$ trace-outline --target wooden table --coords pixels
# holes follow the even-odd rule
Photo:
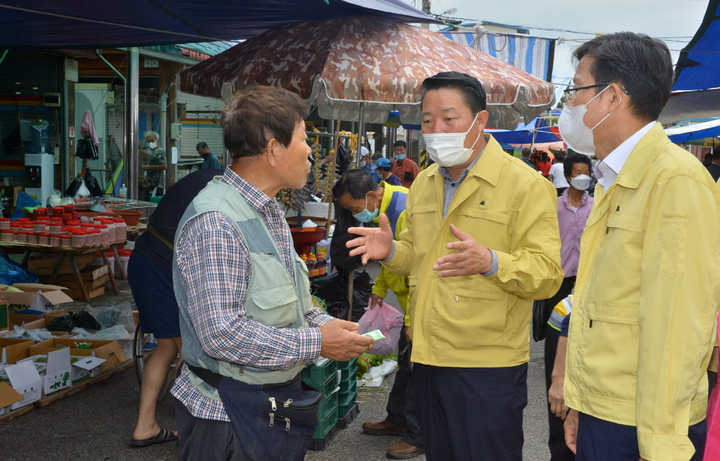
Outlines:
[[[124,243],[83,248],[77,248],[55,247],[44,245],[20,243],[21,242],[0,242],[0,251],[4,257],[8,258],[6,249],[9,248],[25,251],[23,257],[21,264],[23,267],[27,267],[27,262],[32,252],[51,253],[56,253],[60,255],[57,261],[49,281],[53,283],[58,274],[64,258],[68,258],[72,269],[78,281],[81,292],[85,301],[90,301],[89,294],[76,262],[75,256],[80,255],[93,254],[100,251],[103,261],[107,267],[111,285],[114,293],[118,294],[119,292],[107,257],[106,250],[111,249],[115,255],[116,267],[119,267],[120,273],[122,279],[127,279],[127,275],[122,264],[119,260],[117,247]]]

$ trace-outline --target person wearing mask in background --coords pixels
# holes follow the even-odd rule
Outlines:
[[[570,294],[575,284],[580,254],[580,243],[586,222],[593,206],[593,198],[588,195],[587,190],[591,182],[591,162],[588,156],[576,153],[570,153],[561,165],[565,168],[562,173],[570,185],[558,199],[558,218],[561,242],[561,260],[564,277],[562,285],[555,295],[544,303],[546,311],[544,318],[545,336],[545,365],[546,391],[549,391],[553,381],[552,376],[560,334],[559,330],[549,327],[547,323],[555,306]],[[548,404],[549,432],[548,444],[551,454],[551,461],[571,461],[576,458],[565,443],[563,425],[563,420],[554,415],[550,404]]]
[[[180,457],[184,460],[235,461],[254,459],[303,459],[316,426],[321,393],[302,385],[300,375],[307,361],[321,356],[344,362],[368,350],[374,341],[357,333],[358,324],[334,318],[312,305],[307,267],[294,250],[290,228],[274,196],[283,188],[303,188],[310,173],[310,148],[306,141],[305,122],[307,107],[298,95],[277,87],[252,86],[235,93],[224,106],[222,120],[224,143],[231,155],[232,164],[221,177],[217,177],[191,202],[180,222],[176,236],[173,280],[179,308],[185,365],[171,392],[175,398]]]
[[[388,184],[396,186],[402,186],[402,183],[399,178],[392,173],[392,164],[387,158],[381,157],[376,161],[377,172],[381,179]]]
[[[148,200],[153,193],[156,195],[163,195],[164,180],[164,176],[163,172],[167,169],[166,156],[164,149],[160,147],[158,143],[159,137],[158,133],[151,131],[145,133],[147,161],[141,168],[145,173],[145,177],[140,177],[139,186],[139,196],[141,200]]]
[[[559,152],[556,156],[555,161],[551,167],[549,171],[548,178],[553,184],[556,189],[558,197],[569,187],[568,181],[564,172],[564,157]]]
[[[399,140],[394,143],[393,148],[394,157],[395,161],[391,172],[400,179],[404,187],[409,188],[419,173],[419,168],[415,162],[406,158],[407,149],[407,145],[405,141]]]
[[[716,268],[720,267],[720,189],[694,156],[669,140],[657,119],[668,99],[673,81],[673,62],[666,44],[646,35],[622,32],[602,35],[580,45],[573,54],[577,68],[558,125],[563,139],[573,150],[588,155],[597,154],[595,201],[582,238],[580,258],[569,329],[564,387],[565,403],[571,409],[565,421],[566,441],[579,460],[594,461],[685,461],[702,459],[706,432],[705,417],[708,395],[706,372],[714,347],[720,285]]]
[[[376,182],[378,184],[381,180],[376,170],[376,165],[371,161],[370,156],[369,150],[366,146],[361,146],[360,150],[361,154],[361,159],[359,164],[360,168],[369,173]]]
[[[172,363],[182,348],[178,307],[174,292],[172,279],[173,243],[178,224],[188,205],[213,177],[222,174],[222,170],[207,169],[194,172],[183,178],[170,188],[148,220],[148,232],[143,232],[137,240],[128,264],[128,280],[139,314],[141,330],[147,334],[152,333],[157,340],[157,346],[146,362],[143,370],[138,419],[129,446],[137,448],[176,440],[176,434],[158,424],[155,418],[157,400]]]
[[[206,142],[199,142],[196,147],[198,154],[203,158],[203,162],[200,169],[221,169],[221,165],[217,157],[211,152],[209,147]]]
[[[529,166],[534,169],[536,169],[535,165],[530,158],[531,153],[531,149],[527,148],[523,148],[521,152],[521,160]]]
[[[395,241],[386,216],[380,214],[379,228],[350,228],[347,232],[361,236],[347,243],[351,256],[362,255],[362,260],[379,259],[392,272],[409,276],[412,356],[417,412],[428,461],[518,461],[522,459],[523,435],[523,410],[527,403],[527,372],[529,357],[529,333],[532,299],[545,299],[557,292],[562,280],[556,194],[551,184],[516,158],[506,154],[493,138],[483,132],[489,117],[483,85],[474,77],[457,72],[443,72],[423,81],[421,107],[422,132],[428,153],[437,163],[421,172],[410,189],[407,201],[407,227]]]
[[[388,448],[386,454],[389,458],[404,459],[415,457],[424,452],[422,440],[415,410],[412,374],[410,370],[410,348],[407,333],[409,328],[408,303],[408,278],[393,273],[383,267],[375,281],[370,301],[370,309],[381,306],[389,288],[394,292],[402,309],[405,313],[405,330],[400,336],[398,343],[398,369],[392,389],[388,398],[386,419],[379,422],[367,422],[362,425],[363,432],[370,435],[389,435],[402,436],[401,440]],[[350,170],[333,187],[333,193],[342,207],[352,212],[355,219],[363,223],[378,223],[378,217],[381,212],[387,216],[394,236],[398,235],[405,229],[406,217],[405,206],[408,189],[402,186],[394,186],[382,181],[378,186],[369,175],[359,170]]]

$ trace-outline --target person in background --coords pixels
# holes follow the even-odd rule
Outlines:
[[[711,153],[707,153],[706,155],[705,153],[704,159],[702,163],[705,167],[709,167],[712,162],[713,154]]]
[[[708,171],[712,177],[716,182],[720,179],[720,148],[718,151],[711,154],[711,160],[710,164],[706,166]]]
[[[554,307],[571,293],[575,284],[580,254],[580,243],[584,228],[593,206],[593,198],[586,192],[591,182],[591,162],[588,156],[571,152],[564,161],[562,174],[570,185],[558,199],[558,218],[561,242],[561,260],[564,277],[562,285],[556,294],[545,303],[547,311],[545,319],[549,319]],[[548,445],[551,453],[551,461],[572,461],[576,458],[565,443],[563,425],[563,420],[557,417],[548,403],[549,433]],[[548,328],[546,323],[546,331],[544,349],[546,388],[548,392],[553,382],[553,369],[560,336],[557,328]]]
[[[391,185],[399,186],[403,185],[400,179],[392,173],[392,164],[387,158],[381,157],[376,161],[377,172],[381,179],[383,181]]]
[[[574,49],[576,71],[558,125],[563,139],[573,150],[588,155],[597,154],[595,202],[583,234],[568,337],[564,391],[565,403],[571,409],[565,421],[566,441],[579,460],[647,461],[685,461],[702,459],[706,432],[705,417],[708,395],[706,370],[714,347],[720,285],[717,270],[720,265],[720,189],[694,156],[669,140],[657,119],[669,97],[673,81],[673,62],[666,44],[646,35],[622,32],[598,36]]]
[[[357,333],[358,324],[334,318],[312,305],[307,267],[294,250],[290,228],[274,196],[283,188],[303,188],[310,173],[310,148],[306,142],[305,122],[307,107],[298,95],[277,87],[252,86],[234,94],[225,105],[221,121],[224,141],[233,161],[221,177],[215,177],[188,207],[177,228],[173,279],[178,303],[185,364],[171,392],[176,398],[176,419],[181,460],[192,460],[303,459],[317,424],[320,393],[303,385],[299,375],[307,362],[320,356],[344,362],[368,350],[374,341]]]
[[[483,85],[474,77],[457,72],[443,72],[423,81],[421,102],[422,132],[428,153],[437,163],[420,173],[407,194],[407,227],[395,241],[386,216],[380,214],[379,228],[350,228],[348,232],[361,236],[347,243],[351,256],[362,255],[362,260],[378,259],[392,272],[409,276],[412,356],[417,412],[428,461],[518,461],[522,459],[523,435],[523,410],[527,403],[527,372],[529,357],[529,333],[532,299],[545,299],[558,291],[562,278],[555,192],[551,184],[516,158],[505,154],[498,142],[483,132],[489,117]]]
[[[395,142],[393,146],[394,160],[395,160],[392,169],[392,173],[400,179],[404,187],[409,188],[419,173],[419,167],[414,161],[406,158],[407,150],[407,145],[405,141],[400,140]]]
[[[206,142],[199,142],[196,147],[198,154],[203,158],[203,162],[200,169],[221,169],[221,165],[217,157],[211,152],[209,147]]]
[[[530,158],[531,153],[531,149],[527,148],[523,148],[521,152],[521,160],[529,166],[534,169],[536,169],[535,165]]]
[[[164,180],[164,176],[163,172],[167,169],[166,156],[164,149],[160,147],[158,143],[159,137],[158,133],[153,131],[149,131],[145,133],[147,161],[140,169],[145,172],[145,176],[139,178],[139,199],[148,201],[153,192],[157,195],[163,195]]]
[[[146,362],[143,371],[138,418],[129,446],[137,448],[176,440],[176,434],[158,424],[155,418],[157,400],[171,365],[182,348],[178,306],[173,289],[172,276],[173,242],[178,224],[188,205],[215,175],[222,175],[222,170],[207,169],[194,172],[183,178],[170,188],[149,219],[147,232],[142,233],[137,240],[128,264],[128,280],[139,314],[141,330],[147,334],[152,333],[157,340],[157,346]]]
[[[376,170],[376,165],[371,161],[370,156],[370,152],[368,148],[362,145],[360,148],[361,157],[359,165],[361,169],[369,173],[376,182],[380,182],[380,178]]]
[[[400,441],[389,447],[386,453],[387,457],[397,459],[407,459],[425,453],[415,410],[412,374],[410,370],[410,345],[407,335],[409,327],[408,304],[408,278],[393,273],[383,267],[375,281],[370,300],[370,308],[377,308],[382,304],[389,288],[394,292],[402,309],[406,313],[405,318],[406,331],[401,334],[398,343],[398,369],[392,389],[388,398],[386,419],[379,422],[365,422],[362,426],[363,432],[370,435],[393,435],[402,437]],[[368,174],[359,170],[350,170],[333,187],[333,193],[342,207],[352,212],[355,219],[361,222],[378,224],[379,213],[384,213],[388,217],[394,237],[398,235],[405,229],[406,217],[405,206],[408,189],[402,186],[397,186],[382,182],[378,185]],[[388,159],[380,158],[389,163]]]
[[[547,178],[552,164],[549,157],[547,152],[542,151],[538,153],[539,160],[536,163],[536,167],[537,171],[539,171],[542,176]]]
[[[564,173],[564,158],[562,154],[558,153],[555,158],[555,163],[553,163],[549,171],[548,178],[553,184],[556,189],[558,197],[569,187],[569,184]]]

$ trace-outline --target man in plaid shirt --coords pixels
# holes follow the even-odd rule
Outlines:
[[[298,96],[283,89],[257,86],[236,93],[226,104],[223,114],[224,144],[231,154],[233,163],[222,176],[210,182],[188,208],[177,229],[174,283],[180,309],[185,365],[171,393],[177,398],[176,417],[181,455],[183,460],[303,459],[316,422],[305,424],[301,416],[283,416],[283,405],[287,409],[307,396],[300,383],[299,376],[305,362],[321,355],[334,360],[345,361],[358,356],[371,346],[372,340],[357,333],[358,324],[333,318],[311,305],[306,268],[293,249],[291,234],[283,213],[274,198],[282,188],[302,188],[310,171],[310,148],[306,142],[304,119],[308,109]],[[294,431],[302,431],[300,442],[288,451]]]

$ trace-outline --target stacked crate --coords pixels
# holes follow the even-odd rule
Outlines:
[[[324,395],[318,411],[318,425],[313,436],[313,441],[310,447],[313,450],[323,450],[334,435],[337,430],[338,416],[338,362],[323,358],[318,364],[305,368],[302,373],[302,378],[305,383],[317,389]]]
[[[346,362],[338,362],[338,367],[340,375],[340,379],[338,395],[338,421],[340,428],[345,428],[352,422],[359,412],[359,408],[356,402],[357,392],[357,358]]]

